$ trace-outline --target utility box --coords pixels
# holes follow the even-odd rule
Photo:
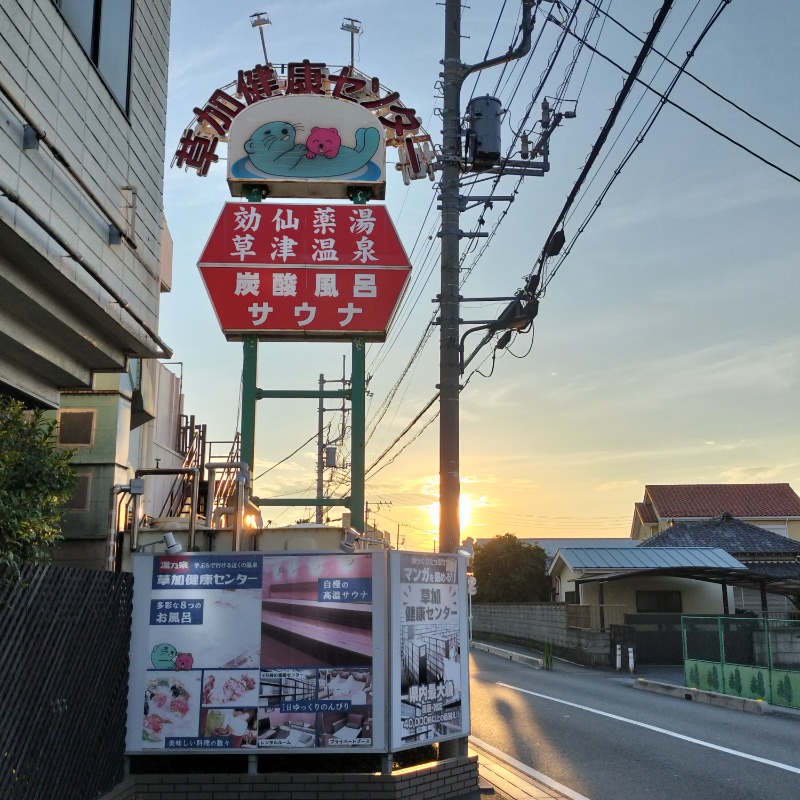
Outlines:
[[[333,468],[337,466],[337,448],[334,446],[327,446],[325,449],[325,468]]]
[[[499,98],[487,96],[473,98],[467,105],[468,130],[467,135],[467,150],[468,168],[474,171],[485,171],[496,165],[500,159],[501,146],[502,105]]]

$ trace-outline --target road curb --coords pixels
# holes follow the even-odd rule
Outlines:
[[[472,648],[503,657],[515,662],[537,669],[544,669],[544,659],[526,655],[513,651],[478,642],[472,642]]]
[[[639,678],[634,681],[632,686],[637,689],[679,698],[756,714],[764,714],[773,712],[770,704],[764,701],[711,692],[683,686],[649,680],[645,678]]]

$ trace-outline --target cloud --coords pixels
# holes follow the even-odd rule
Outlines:
[[[618,410],[622,405],[641,407],[643,392],[650,408],[670,406],[686,399],[712,395],[725,395],[732,390],[739,395],[748,391],[758,395],[784,393],[797,387],[800,370],[800,335],[777,340],[754,343],[749,340],[731,341],[656,359],[650,358],[614,367],[584,373],[563,381],[548,390],[560,406],[571,403],[591,401],[595,408],[599,407],[598,399],[609,396],[609,387],[613,387],[613,403]]]
[[[720,177],[719,172],[709,170],[704,177],[697,174],[677,178],[671,186],[662,186],[658,193],[651,193],[645,197],[639,196],[627,203],[616,203],[612,213],[600,216],[595,223],[595,234],[623,229],[627,234],[631,229],[650,223],[657,223],[662,227],[667,219],[674,224],[685,218],[694,221],[703,216],[708,217],[726,215],[751,207],[758,207],[782,198],[788,200],[797,198],[790,183],[781,184],[768,177],[763,177],[759,183],[758,177],[744,172]]]
[[[594,490],[599,492],[614,491],[622,489],[639,488],[643,486],[643,481],[635,479],[619,481],[612,481],[604,483],[594,487]]]
[[[779,482],[787,482],[787,473],[800,471],[800,462],[767,466],[737,467],[721,472],[727,483]]]

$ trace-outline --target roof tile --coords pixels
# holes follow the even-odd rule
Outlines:
[[[640,543],[637,547],[714,547],[723,549],[732,555],[742,554],[769,553],[795,554],[800,552],[800,542],[737,519],[727,513],[713,519],[696,522],[682,522],[667,528],[647,540]]]
[[[800,498],[788,483],[764,483],[760,484],[700,484],[678,485],[646,485],[645,491],[660,519],[716,517],[727,511],[735,517],[751,518],[756,517],[800,517]]]

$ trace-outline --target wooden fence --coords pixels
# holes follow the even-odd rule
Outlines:
[[[133,581],[131,575],[52,566],[26,567],[21,585],[0,587],[0,795],[5,800],[32,800],[36,799],[87,800],[110,789],[123,778],[129,640]]]

